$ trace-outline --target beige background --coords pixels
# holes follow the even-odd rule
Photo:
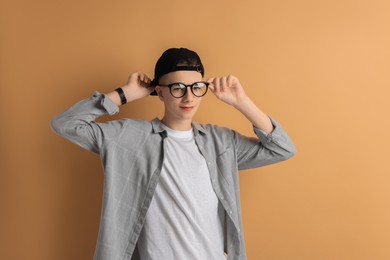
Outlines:
[[[98,156],[84,150],[55,135],[48,126],[51,118],[72,104],[91,95],[95,89],[105,93],[123,84],[131,72],[140,70],[152,76],[155,61],[166,48],[183,46],[196,50],[201,56],[206,67],[206,77],[234,74],[239,77],[247,92],[263,110],[281,122],[297,146],[298,152],[294,158],[280,164],[240,173],[242,206],[248,258],[272,260],[337,260],[390,259],[390,188],[389,144],[390,28],[390,2],[386,0],[349,0],[209,1],[151,1],[96,1],[2,0],[0,7],[0,61],[1,111],[0,252],[0,259],[92,259],[100,216],[103,175]],[[237,111],[219,102],[211,94],[204,98],[197,120],[231,127],[245,134],[252,134],[251,126]],[[155,98],[149,97],[123,107],[120,114],[113,118],[132,117],[151,119],[162,114],[162,104]]]

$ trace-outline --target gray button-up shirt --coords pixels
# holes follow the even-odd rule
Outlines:
[[[136,248],[137,242],[160,175],[164,158],[164,148],[166,133],[159,120],[155,119],[150,122],[145,120],[125,119],[109,121],[104,123],[98,123],[94,119],[106,114],[114,114],[119,112],[119,108],[111,100],[100,93],[95,92],[93,96],[74,105],[56,117],[52,121],[52,127],[55,132],[86,149],[99,154],[104,168],[104,186],[102,212],[94,259],[99,260],[122,260],[139,259]],[[215,192],[226,212],[226,242],[225,249],[229,260],[246,259],[240,204],[238,170],[253,168],[275,163],[289,158],[295,154],[295,147],[281,127],[275,120],[271,119],[274,126],[273,133],[267,134],[258,128],[253,129],[258,138],[243,136],[233,130],[213,125],[193,123],[194,136],[196,143],[208,166],[212,185]]]

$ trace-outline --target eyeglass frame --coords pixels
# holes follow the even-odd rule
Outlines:
[[[169,87],[170,93],[172,97],[176,98],[180,98],[184,97],[187,93],[187,88],[190,87],[192,94],[196,97],[202,97],[206,94],[208,90],[208,85],[209,87],[210,83],[203,81],[198,81],[191,84],[187,85],[183,83],[179,82],[175,82],[167,85],[162,84],[158,84],[158,86],[165,87]],[[177,84],[183,85],[185,86],[185,90],[182,96],[178,97],[177,97],[172,94],[172,89],[171,91],[172,86],[176,85]],[[196,95],[193,90],[193,86],[198,83],[202,83],[205,84],[206,88],[206,90],[204,94],[200,96]]]

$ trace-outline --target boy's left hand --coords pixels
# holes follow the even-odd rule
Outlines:
[[[240,103],[245,101],[248,98],[242,86],[237,77],[233,76],[234,75],[230,75],[225,77],[221,77],[209,78],[206,82],[210,83],[209,88],[216,97],[220,100],[236,108]]]

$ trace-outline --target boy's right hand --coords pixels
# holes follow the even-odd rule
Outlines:
[[[149,87],[151,80],[147,75],[141,72],[135,72],[130,75],[126,84],[122,88],[127,99],[127,103],[144,97],[149,95],[154,89],[154,87]]]
[[[150,78],[145,74],[141,72],[135,72],[130,75],[127,82],[124,86],[121,87],[124,93],[127,100],[127,103],[144,97],[149,95],[154,89],[156,87],[149,87],[149,86],[151,82]],[[113,91],[105,95],[109,98],[118,106],[122,105],[121,104],[121,100],[119,95],[117,91]]]

